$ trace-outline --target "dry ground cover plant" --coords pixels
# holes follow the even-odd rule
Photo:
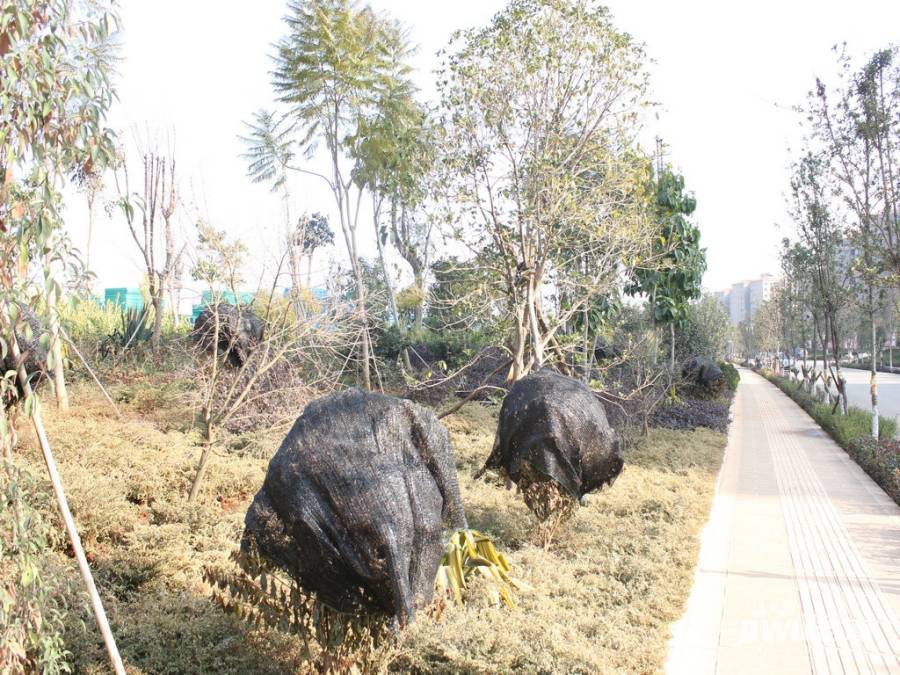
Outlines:
[[[534,589],[517,595],[515,609],[445,605],[438,621],[424,614],[384,656],[380,666],[389,671],[449,672],[651,672],[663,667],[670,624],[679,616],[690,589],[701,527],[707,517],[726,436],[703,428],[695,431],[652,430],[649,437],[631,443],[626,453],[626,469],[611,490],[590,496],[547,551],[532,541],[535,521],[520,497],[497,481],[472,480],[493,445],[497,407],[474,404],[445,419],[457,456],[461,490],[471,527],[493,536],[520,578]],[[216,458],[217,468],[193,505],[184,498],[196,465],[198,445],[177,396],[152,396],[166,384],[147,376],[127,392],[114,388],[124,415],[118,420],[97,392],[76,384],[73,393],[82,404],[61,419],[46,405],[48,430],[54,441],[62,474],[129,673],[268,673],[309,672],[302,641],[271,630],[250,630],[214,605],[202,577],[203,566],[225,563],[239,540],[247,507],[263,478],[269,456],[222,450]],[[65,641],[76,673],[106,673],[108,668],[100,639],[83,609],[84,599],[70,596]],[[47,573],[76,574],[63,542],[58,542],[47,560]],[[39,454],[30,438],[23,437],[17,461],[43,481]],[[48,519],[56,519],[50,499],[32,500]],[[281,438],[256,438],[274,452]],[[150,416],[144,412],[150,400],[157,406]]]

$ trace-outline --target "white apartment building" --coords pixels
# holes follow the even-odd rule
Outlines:
[[[728,303],[727,308],[732,325],[737,325],[746,318],[747,312],[747,287],[742,281],[733,285],[728,293]]]
[[[747,302],[748,318],[752,318],[763,302],[771,298],[774,279],[773,275],[769,274],[763,274],[760,278],[746,283],[747,289]]]
[[[770,274],[763,274],[758,278],[733,284],[729,290],[716,292],[715,296],[720,300],[728,313],[731,325],[737,325],[745,321],[751,321],[756,312],[764,301],[770,299],[775,278]]]

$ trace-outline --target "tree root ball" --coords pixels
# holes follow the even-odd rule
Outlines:
[[[191,335],[193,342],[206,352],[214,352],[214,346],[218,345],[218,353],[225,356],[230,365],[240,368],[258,344],[263,341],[264,323],[248,306],[234,306],[223,302],[216,305],[208,305],[202,308],[195,322]],[[216,341],[216,325],[218,321],[218,338]]]
[[[14,329],[17,341],[32,388],[35,388],[48,377],[47,355],[47,350],[41,345],[40,338],[44,331],[40,321],[35,313],[27,306],[19,303],[19,315]],[[0,359],[0,367],[3,373],[17,369],[18,364],[13,356],[9,344],[6,344],[6,356]],[[24,395],[21,385],[16,378],[16,390],[8,392],[3,401],[4,409],[14,405],[16,401]],[[26,325],[30,328],[30,340],[27,334]]]
[[[702,356],[695,356],[686,360],[682,367],[682,377],[689,383],[711,389],[719,387],[724,384],[723,372],[713,360]]]
[[[515,383],[502,404],[495,444],[484,468],[499,470],[522,488],[535,493],[534,483],[542,479],[555,481],[573,500],[580,501],[584,495],[613,483],[622,470],[624,462],[620,452],[620,440],[609,424],[602,404],[591,389],[581,382],[545,368]]]
[[[413,621],[416,609],[431,602],[435,578],[443,550],[443,528],[446,521],[455,529],[466,526],[449,434],[432,412],[411,402],[376,393],[365,393],[355,389],[321,398],[307,405],[271,461],[263,484],[250,507],[245,521],[244,548],[255,548],[296,579],[302,587],[339,612],[373,612],[394,617],[401,625]]]

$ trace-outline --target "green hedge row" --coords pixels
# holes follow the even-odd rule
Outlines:
[[[881,439],[877,441],[870,437],[861,437],[852,441],[847,449],[848,453],[886,492],[896,503],[900,506],[900,442],[893,439]]]
[[[832,406],[816,401],[802,388],[802,384],[775,375],[768,371],[759,371],[764,377],[777,386],[810,415],[886,492],[896,502],[900,505],[900,444],[894,439],[897,429],[896,420],[879,417],[879,437],[877,441],[871,437],[871,413],[856,407],[850,407],[846,416],[832,413]]]

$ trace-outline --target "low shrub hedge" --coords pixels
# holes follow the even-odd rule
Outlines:
[[[896,503],[900,506],[900,441],[892,439],[882,439],[877,441],[870,437],[855,438],[849,445],[847,451],[854,459],[886,492]]]
[[[900,442],[894,440],[898,426],[893,419],[879,417],[879,437],[877,441],[871,437],[871,413],[853,406],[849,407],[847,415],[832,414],[832,406],[816,401],[802,388],[802,384],[775,375],[768,371],[758,371],[785,393],[810,415],[896,502],[900,505]]]

